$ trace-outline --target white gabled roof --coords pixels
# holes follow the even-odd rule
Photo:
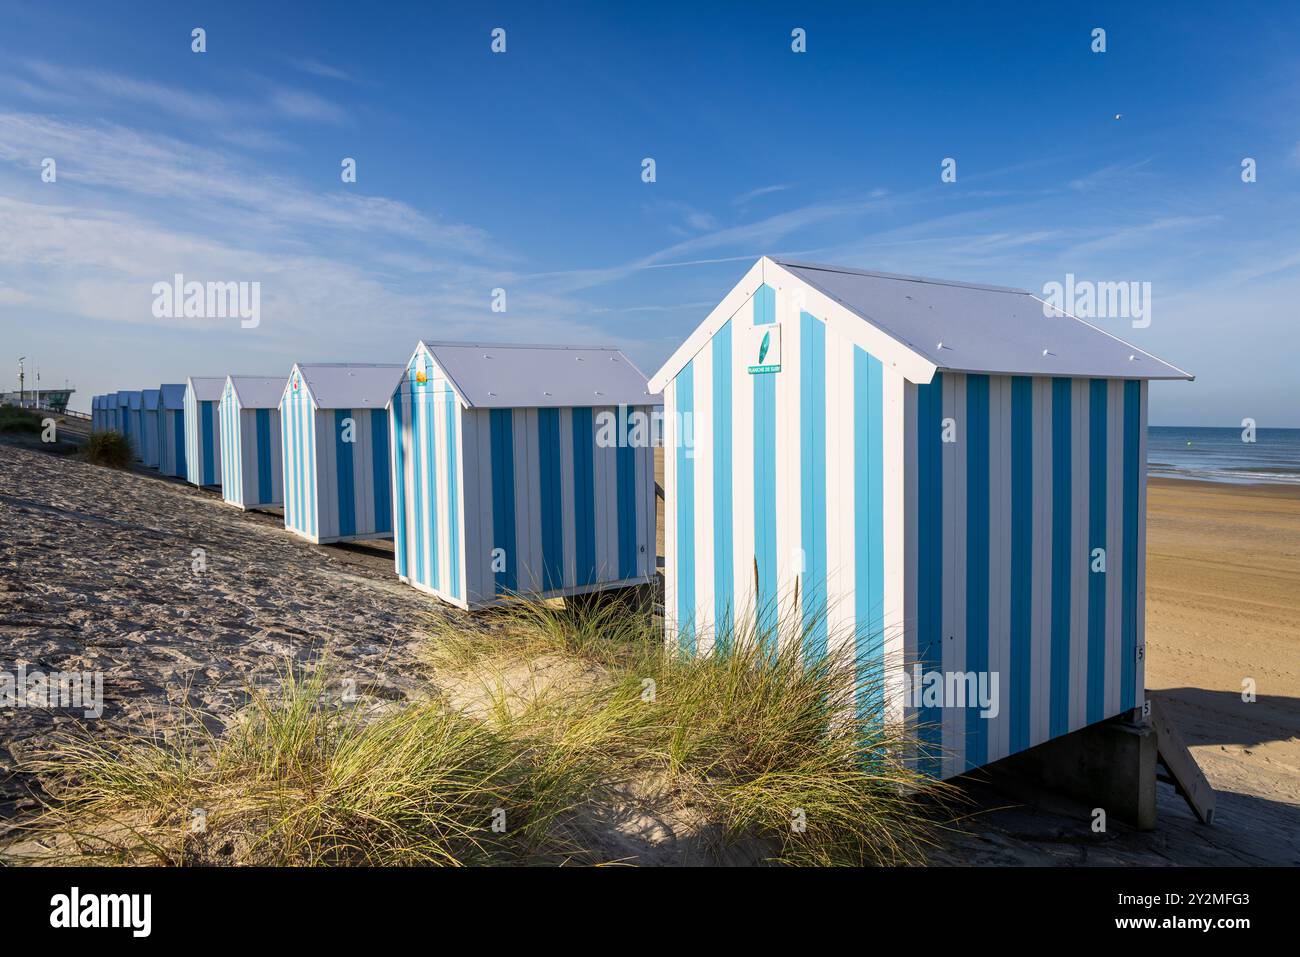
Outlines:
[[[187,387],[193,391],[197,401],[219,401],[225,384],[225,377],[188,377]]]
[[[929,383],[936,371],[1010,375],[1151,379],[1192,379],[1188,373],[1076,317],[1047,309],[1043,300],[1026,290],[866,271],[762,257],[745,278],[651,379],[651,388],[661,390],[763,283],[786,295],[796,291],[803,297],[803,307],[915,383]]]
[[[405,369],[404,365],[388,364],[314,363],[310,364],[296,364],[287,384],[281,383],[281,394],[292,387],[294,373],[299,373],[317,409],[385,408]]]
[[[166,410],[178,410],[183,408],[183,402],[186,384],[161,384],[159,388],[162,408]]]
[[[539,408],[662,404],[662,398],[650,392],[645,375],[616,347],[449,342],[422,340],[419,348],[427,350],[466,406],[472,408]]]
[[[231,375],[226,378],[233,389],[241,407],[250,409],[265,408],[278,408],[285,385],[285,381],[278,377]]]

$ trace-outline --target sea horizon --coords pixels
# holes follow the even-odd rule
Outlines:
[[[1257,428],[1251,433],[1242,427],[1158,426],[1148,426],[1147,473],[1152,476],[1229,484],[1300,484],[1300,428]]]

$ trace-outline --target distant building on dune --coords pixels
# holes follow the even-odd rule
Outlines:
[[[8,405],[44,409],[58,413],[64,413],[75,389],[65,388],[16,391],[0,393],[0,405]]]

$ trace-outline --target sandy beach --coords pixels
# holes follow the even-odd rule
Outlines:
[[[106,729],[140,727],[185,696],[220,723],[233,718],[250,683],[273,681],[288,661],[307,665],[328,652],[338,676],[374,707],[425,695],[435,679],[419,654],[419,639],[429,616],[462,614],[396,581],[387,545],[319,548],[286,534],[278,517],[232,510],[214,493],[140,472],[118,472],[0,443],[0,633],[5,667],[103,671]],[[936,864],[1021,864],[1300,863],[1300,552],[1300,490],[1154,480],[1151,484],[1148,593],[1148,686],[1165,700],[1220,798],[1216,826],[1200,826],[1171,788],[1161,785],[1159,830],[1147,835],[1115,826],[1105,835],[1091,835],[1076,809],[1065,803],[1025,807],[972,780],[972,814],[933,859]],[[69,714],[35,709],[0,711],[0,818],[14,818],[32,809],[32,780],[14,772],[17,762],[40,750]],[[690,835],[656,838],[653,863],[674,863],[672,845]],[[1253,678],[1258,700],[1242,702],[1242,681]],[[202,548],[207,569],[194,571],[194,550]]]
[[[1170,703],[1180,729],[1212,783],[1223,792],[1220,813],[1246,814],[1255,806],[1267,818],[1267,804],[1283,805],[1281,817],[1288,829],[1272,836],[1289,847],[1290,863],[1300,863],[1300,637],[1300,486],[1231,486],[1172,480],[1152,480],[1149,494],[1148,583],[1148,688]],[[1254,684],[1255,701],[1243,701],[1243,682]]]

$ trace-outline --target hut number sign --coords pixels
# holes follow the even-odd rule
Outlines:
[[[762,374],[779,372],[781,368],[781,326],[775,323],[750,327],[748,331],[747,352],[747,371],[751,374]]]

